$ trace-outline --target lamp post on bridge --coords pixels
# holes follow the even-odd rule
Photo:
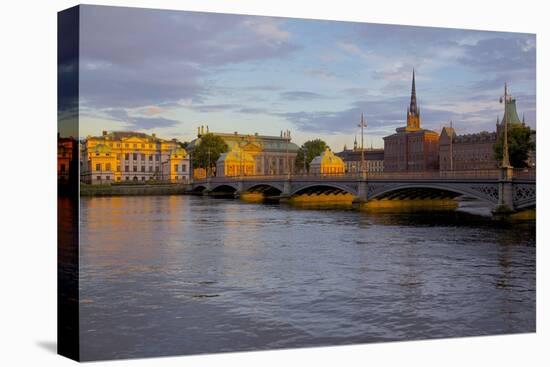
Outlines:
[[[361,128],[361,162],[360,166],[361,174],[361,178],[365,179],[366,178],[365,169],[364,144],[364,130],[367,126],[363,113],[361,113],[361,118],[360,122],[358,126],[359,127]]]

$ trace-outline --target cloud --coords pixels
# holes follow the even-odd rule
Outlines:
[[[86,105],[97,108],[116,107],[133,107],[164,104],[189,99],[199,102],[212,92],[203,81],[223,65],[285,57],[300,48],[292,42],[290,33],[283,29],[284,21],[276,18],[209,13],[173,11],[117,7],[89,6],[84,4],[81,8],[81,27],[80,56],[83,68],[81,72],[81,99]]]
[[[284,92],[280,94],[280,97],[285,100],[310,100],[315,99],[326,98],[326,97],[320,94],[312,92],[304,91],[287,91],[289,92]]]
[[[96,110],[92,109],[84,109],[83,114],[116,121],[124,123],[130,130],[149,130],[159,128],[169,127],[177,125],[179,122],[178,120],[170,119],[159,116],[151,117],[147,116],[135,115],[140,111],[129,113],[127,109],[117,108],[113,108],[111,109]]]
[[[459,62],[471,68],[485,72],[490,71],[496,71],[505,73],[509,73],[513,71],[529,71],[533,79],[535,74],[536,54],[536,50],[534,46],[534,37],[528,36],[516,36],[512,37],[499,37],[480,40],[475,44],[462,46],[465,51],[463,57],[459,58]]]

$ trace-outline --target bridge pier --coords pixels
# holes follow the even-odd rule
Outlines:
[[[366,180],[364,179],[360,179],[357,183],[357,196],[354,197],[352,203],[353,207],[359,207],[363,204],[366,204],[368,201],[368,184]]]
[[[513,185],[512,181],[513,171],[512,167],[502,167],[501,169],[499,182],[498,183],[498,202],[496,206],[492,209],[493,218],[498,220],[507,218],[515,212],[513,197]]]

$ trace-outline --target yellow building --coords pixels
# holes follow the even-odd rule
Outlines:
[[[157,138],[155,134],[150,135],[136,132],[108,132],[104,131],[102,135],[95,137],[89,136],[82,142],[81,159],[81,181],[90,184],[97,184],[129,181],[145,182],[149,180],[168,180],[178,182],[187,182],[190,172],[189,159],[188,155],[177,140],[168,140]]]
[[[216,163],[216,176],[223,177],[234,177],[242,175],[247,176],[256,174],[256,162],[253,156],[238,145],[234,145],[229,152],[221,154]]]
[[[337,174],[343,174],[345,171],[345,166],[344,162],[341,158],[337,156],[328,148],[321,154],[313,159],[310,165],[310,172],[313,174],[320,174],[324,175]]]

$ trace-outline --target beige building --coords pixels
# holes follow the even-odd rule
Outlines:
[[[228,152],[221,154],[216,163],[216,176],[221,177],[233,177],[254,175],[256,171],[256,162],[253,156],[237,145],[234,145],[232,149]]]
[[[365,168],[366,173],[383,172],[384,168],[384,149],[379,149],[371,148],[363,149],[363,155],[361,149],[357,147],[357,143],[355,140],[353,149],[347,149],[345,146],[343,151],[335,154],[337,156],[343,159],[345,166],[345,171],[348,173],[357,173],[361,172],[361,161],[363,156]]]
[[[104,131],[101,136],[89,136],[81,143],[81,181],[90,184],[100,184],[130,181],[135,182],[146,182],[150,180],[159,180],[175,182],[188,182],[190,171],[189,156],[177,140],[167,140],[158,138],[155,134],[150,135],[136,132],[110,132]]]
[[[295,143],[291,142],[290,132],[281,132],[281,136],[272,136],[260,135],[257,133],[251,134],[227,133],[209,132],[208,127],[200,126],[198,130],[197,138],[190,142],[187,149],[191,154],[196,146],[201,143],[201,137],[205,134],[210,133],[223,139],[229,147],[230,152],[236,147],[251,157],[254,161],[254,175],[281,175],[294,172],[294,166],[297,153],[299,148]]]
[[[344,162],[341,158],[337,156],[327,147],[326,150],[318,156],[313,159],[310,164],[310,173],[313,174],[329,175],[336,174],[345,174],[345,166]]]

